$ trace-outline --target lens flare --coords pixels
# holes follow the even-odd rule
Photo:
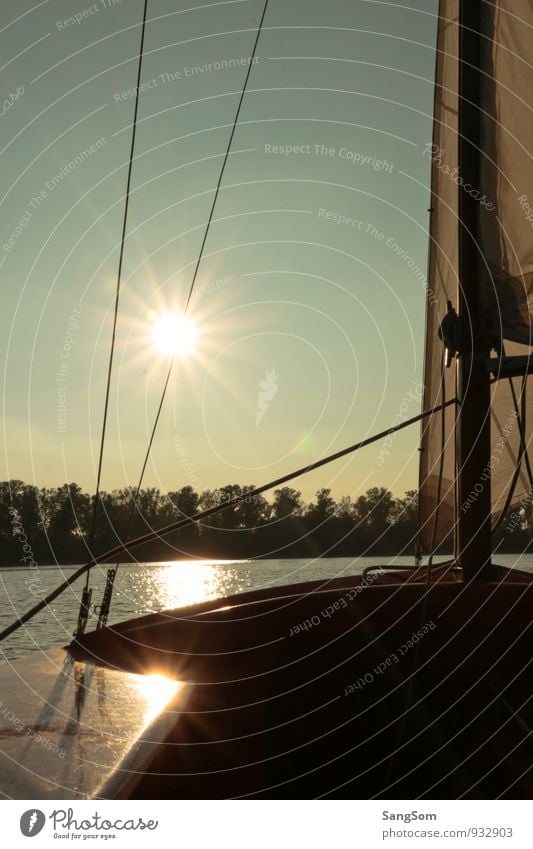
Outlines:
[[[160,317],[155,321],[152,332],[153,341],[157,350],[163,354],[181,356],[187,356],[193,351],[197,336],[197,329],[192,321],[186,317],[175,314],[167,314]]]

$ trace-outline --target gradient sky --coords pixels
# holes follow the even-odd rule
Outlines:
[[[398,415],[416,415],[422,373],[425,290],[413,264],[426,271],[429,161],[423,150],[431,138],[437,0],[410,0],[409,4],[363,0],[271,0],[190,310],[200,329],[196,354],[176,366],[145,482],[169,491],[190,483],[200,490],[232,482],[259,484],[389,426]],[[142,2],[3,1],[1,12],[2,97],[1,242],[3,390],[5,437],[1,475],[49,487],[70,480],[94,490],[134,101],[126,92],[135,85]],[[183,307],[247,67],[185,70],[250,55],[263,3],[256,0],[204,3],[149,0],[143,78],[151,87],[141,94],[115,362],[102,486],[109,489],[136,482],[168,361],[153,349],[150,329],[157,314]],[[378,444],[294,483],[308,499],[317,488],[330,485],[336,497],[384,484],[398,494],[417,485],[417,425],[386,446]],[[274,370],[277,391],[256,425],[259,384]],[[287,156],[272,146],[302,146]],[[25,216],[13,246],[7,241]],[[81,22],[63,22],[81,12]],[[340,215],[356,224],[338,223]],[[59,401],[68,409],[60,418]]]

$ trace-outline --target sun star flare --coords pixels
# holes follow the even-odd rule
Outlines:
[[[159,317],[153,325],[152,336],[155,348],[162,354],[184,357],[190,354],[194,348],[197,336],[197,329],[195,325],[188,317],[170,313]]]

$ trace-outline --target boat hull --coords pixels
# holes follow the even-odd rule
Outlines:
[[[450,573],[429,588],[418,582],[357,578],[276,589],[141,618],[87,635],[71,648],[76,657],[134,672],[162,672],[190,685],[187,705],[132,794],[144,798],[315,797],[390,798],[521,798],[531,793],[528,733],[532,718],[527,668],[531,655],[531,604],[533,585],[528,576],[504,572],[495,580],[464,585]]]

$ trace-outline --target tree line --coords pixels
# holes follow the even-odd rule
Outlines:
[[[336,501],[328,488],[319,489],[310,503],[304,501],[300,492],[289,486],[274,491],[272,500],[259,496],[249,497],[237,506],[229,507],[204,522],[198,522],[135,549],[130,557],[137,560],[166,560],[190,556],[225,559],[265,557],[295,557],[412,554],[415,550],[417,530],[417,492],[409,489],[402,497],[396,497],[385,487],[373,487],[355,499],[345,496]],[[136,500],[131,487],[100,493],[95,511],[95,496],[85,492],[74,482],[54,488],[38,488],[18,480],[0,482],[0,562],[4,565],[20,565],[31,561],[39,563],[80,563],[121,543],[252,491],[254,487],[232,484],[198,493],[190,485],[166,494],[154,487],[141,490]],[[503,551],[523,551],[531,538],[522,523],[504,523]]]

